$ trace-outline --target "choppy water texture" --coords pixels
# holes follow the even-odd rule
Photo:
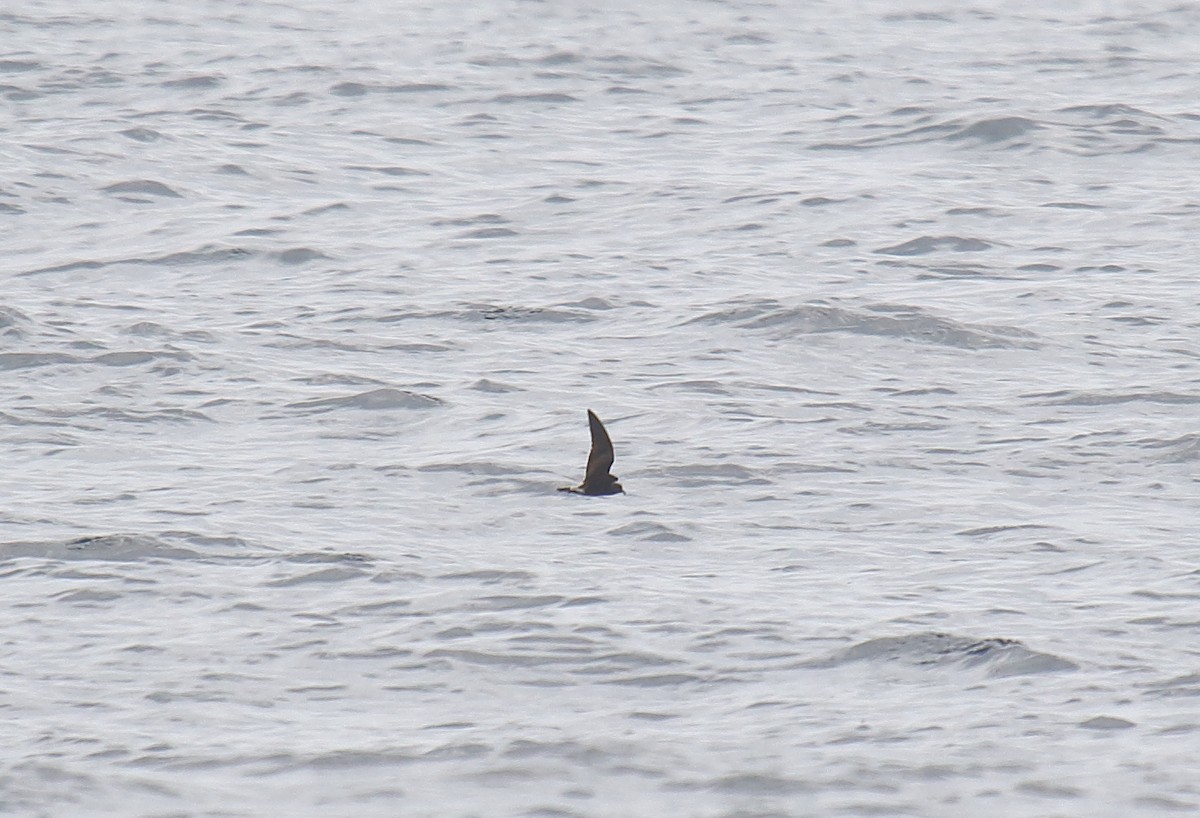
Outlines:
[[[931,5],[888,2],[440,3],[73,3],[49,0],[4,9],[0,419],[3,447],[0,811],[11,815],[232,816],[1138,816],[1200,813],[1200,552],[1196,547],[1200,114],[1195,97],[1200,8],[1179,2]],[[608,422],[627,496],[583,499],[554,491],[583,477],[589,406]]]

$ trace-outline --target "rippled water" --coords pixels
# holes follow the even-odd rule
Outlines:
[[[1200,447],[1195,270],[1200,134],[1194,84],[1200,9],[1179,3],[939,6],[761,2],[378,4],[121,2],[94,7],[49,0],[0,12],[3,133],[0,429],[5,453],[0,543],[6,604],[0,705],[7,719],[0,812],[17,815],[226,816],[1130,816],[1200,812],[1200,623],[1194,508]],[[583,477],[589,407],[608,423],[626,496],[587,499],[554,491]]]

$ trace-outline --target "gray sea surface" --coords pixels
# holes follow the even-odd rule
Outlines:
[[[0,504],[0,814],[19,816],[354,816],[563,818],[837,816],[1095,818],[1200,814],[1200,286],[1200,4],[1165,2],[746,1],[206,2],[19,0],[0,9]],[[607,423],[626,495],[591,499],[555,491],[583,478],[590,407]]]

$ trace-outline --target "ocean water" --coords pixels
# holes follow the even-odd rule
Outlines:
[[[845,816],[1147,816],[1200,814],[1200,554],[1198,550],[1200,110],[1195,98],[1200,6],[1176,3],[706,2],[265,3],[29,2],[0,11],[0,266],[0,577],[2,588],[0,814],[20,816],[527,816],[531,818]],[[626,495],[591,499],[554,491],[581,479],[588,448],[587,407],[606,420]]]

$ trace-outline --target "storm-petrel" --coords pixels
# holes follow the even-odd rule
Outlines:
[[[588,415],[591,437],[591,448],[586,467],[584,481],[577,487],[563,487],[558,490],[585,495],[609,495],[624,492],[615,475],[609,473],[614,461],[614,449],[606,429],[598,417],[589,408]]]

